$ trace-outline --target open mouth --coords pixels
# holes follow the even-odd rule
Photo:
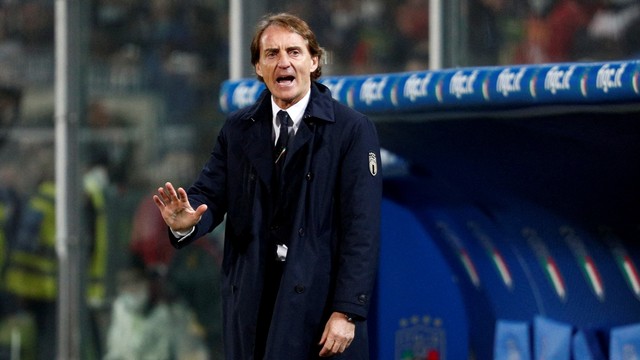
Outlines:
[[[281,85],[287,85],[292,83],[295,79],[295,77],[293,76],[281,76],[276,78],[276,82]]]

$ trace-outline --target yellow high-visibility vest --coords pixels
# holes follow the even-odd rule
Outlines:
[[[44,182],[39,187],[37,193],[29,202],[27,212],[36,212],[41,215],[41,219],[38,234],[37,244],[32,249],[20,248],[12,249],[9,257],[5,277],[5,286],[7,291],[25,298],[52,301],[56,299],[57,293],[57,258],[55,250],[55,185],[51,182]]]

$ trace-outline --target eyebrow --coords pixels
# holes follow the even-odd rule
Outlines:
[[[299,50],[303,49],[303,47],[295,45],[294,46],[290,46],[285,48],[286,51]],[[281,49],[278,47],[269,47],[271,48],[267,48],[263,51],[266,53],[271,52],[277,52]]]

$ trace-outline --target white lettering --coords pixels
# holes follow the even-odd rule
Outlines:
[[[385,87],[387,82],[387,78],[385,77],[379,82],[371,78],[367,79],[362,85],[360,92],[360,100],[369,105],[375,101],[379,101],[383,99],[384,96],[383,91]]]
[[[257,93],[261,87],[261,83],[257,82],[250,86],[245,85],[247,84],[241,84],[237,86],[233,93],[232,103],[240,108],[253,104],[257,98]]]
[[[454,95],[459,99],[464,95],[471,94],[475,93],[473,87],[474,83],[477,78],[478,74],[478,70],[474,70],[470,75],[466,75],[461,71],[456,72],[452,78],[450,83],[449,92]]]
[[[556,94],[558,90],[571,90],[570,81],[572,76],[575,70],[575,66],[570,66],[567,71],[559,70],[559,66],[553,66],[547,74],[545,78],[545,82],[544,86],[545,90],[549,90],[552,94]]]
[[[598,71],[596,81],[596,88],[601,89],[606,93],[607,93],[609,89],[622,87],[622,76],[626,68],[626,64],[621,65],[621,67],[617,69],[610,68],[610,64],[604,64]]]
[[[427,89],[432,77],[431,72],[423,78],[416,74],[411,75],[407,80],[404,87],[403,93],[404,97],[409,98],[413,102],[418,98],[428,96],[428,91]]]
[[[332,94],[332,98],[339,99],[340,94],[343,88],[345,83],[345,79],[342,79],[334,83],[330,82],[332,81],[327,81],[323,82],[324,85],[328,87]]]
[[[496,91],[506,97],[510,94],[508,93],[519,92],[521,89],[521,81],[525,74],[526,70],[527,69],[523,68],[519,72],[515,73],[511,71],[511,69],[507,68],[502,71],[499,75],[497,81],[496,87]]]

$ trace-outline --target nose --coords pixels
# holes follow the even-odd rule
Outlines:
[[[278,58],[277,66],[281,68],[286,68],[290,66],[290,61],[289,56],[285,53],[281,55]]]

